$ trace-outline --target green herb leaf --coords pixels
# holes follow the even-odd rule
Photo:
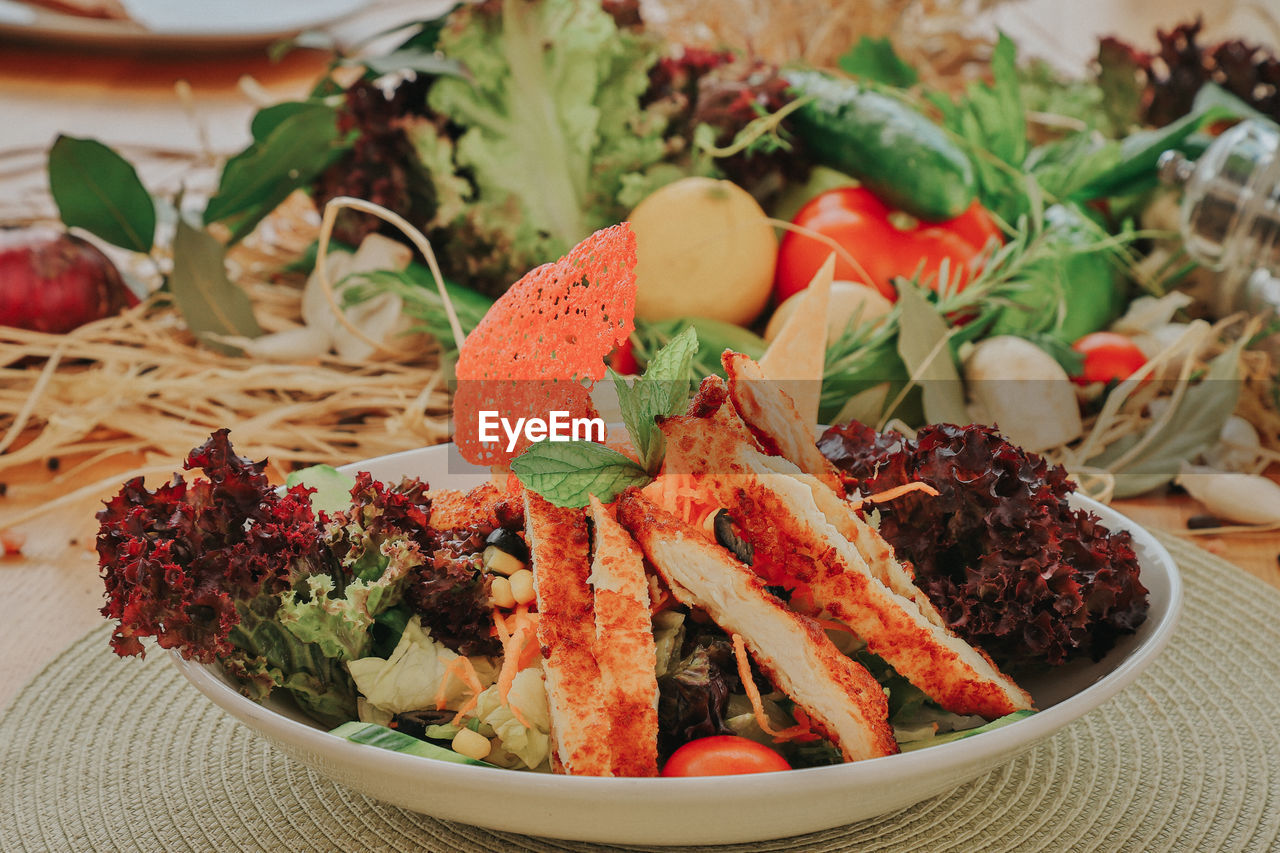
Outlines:
[[[384,55],[350,60],[347,64],[363,66],[378,75],[406,71],[412,71],[430,76],[449,76],[470,79],[464,67],[456,60],[447,58],[435,51],[410,47],[398,49]]]
[[[646,471],[655,474],[661,465],[665,450],[664,436],[655,423],[655,418],[682,412],[688,402],[693,360],[700,346],[694,327],[687,327],[653,356],[642,376],[629,385],[622,377],[610,371],[617,390],[622,416],[632,442]]]
[[[712,374],[724,376],[720,358],[724,350],[729,349],[743,353],[754,359],[760,359],[768,346],[760,336],[736,324],[700,317],[683,317],[649,322],[637,319],[635,332],[632,337],[635,357],[640,364],[648,365],[658,351],[687,329],[693,329],[701,343],[692,363],[693,377],[697,382]]]
[[[925,419],[931,423],[967,424],[970,420],[965,406],[963,388],[949,345],[951,331],[942,317],[926,299],[920,289],[900,280],[898,303],[901,307],[900,329],[897,342],[898,352],[911,375],[922,390]]]
[[[993,84],[973,83],[963,97],[954,102],[941,93],[929,93],[928,98],[941,111],[944,124],[968,149],[979,182],[979,197],[983,205],[1008,223],[1029,211],[1026,184],[1021,168],[1028,151],[1027,128],[1016,61],[1016,46],[1012,40],[1001,33],[991,59]]]
[[[919,82],[919,76],[915,69],[897,55],[888,36],[877,39],[864,35],[854,47],[838,59],[838,66],[847,73],[867,80],[901,88],[908,88]]]
[[[247,294],[228,278],[225,266],[225,248],[212,235],[179,219],[173,245],[174,265],[168,281],[170,291],[190,330],[199,337],[210,334],[256,337],[262,333],[253,313],[251,302]],[[206,340],[212,347],[226,353],[236,353],[235,347]]]
[[[115,151],[98,141],[60,135],[49,152],[48,167],[51,192],[63,222],[70,227],[79,227],[114,245],[137,252],[149,253],[153,245],[156,217],[154,201],[141,182],[134,168]]]
[[[217,194],[210,199],[205,211],[205,222],[225,222],[232,230],[232,242],[237,241],[252,231],[256,224],[295,190],[307,186],[348,147],[348,142],[339,139],[335,108],[323,103],[306,102],[278,105],[268,108],[254,120],[255,142],[228,161],[223,170]]]
[[[616,451],[599,444],[583,441],[556,442],[544,441],[535,443],[511,462],[511,469],[523,485],[555,505],[562,507],[582,507],[587,505],[589,496],[594,495],[603,502],[611,502],[628,487],[646,485],[651,479],[650,475],[633,460]]]
[[[1168,483],[1176,476],[1182,463],[1217,441],[1223,425],[1233,412],[1239,398],[1241,387],[1239,359],[1245,341],[1240,341],[1211,361],[1202,379],[1187,389],[1176,409],[1159,428],[1154,425],[1142,434],[1127,436],[1107,447],[1105,451],[1089,460],[1087,465],[1112,471],[1115,476],[1115,496],[1122,498],[1141,494]],[[1144,445],[1134,458],[1119,466],[1113,465],[1140,443]]]
[[[418,328],[438,340],[446,353],[456,353],[458,347],[443,304],[433,279],[425,266],[415,262],[403,271],[383,270],[351,274],[338,283],[346,306],[365,301],[381,293],[392,293],[402,298],[404,314],[418,321]],[[453,304],[464,334],[469,334],[479,323],[493,303],[492,299],[471,289],[445,280],[445,288]]]

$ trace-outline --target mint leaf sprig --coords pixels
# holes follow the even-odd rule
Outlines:
[[[610,370],[618,394],[623,420],[640,462],[601,444],[582,440],[534,443],[511,462],[511,468],[522,484],[554,505],[562,507],[584,507],[592,495],[609,504],[627,488],[649,484],[660,469],[665,452],[664,438],[655,418],[680,413],[687,405],[693,373],[691,364],[698,349],[696,331],[690,326],[654,355],[642,376],[630,383]]]

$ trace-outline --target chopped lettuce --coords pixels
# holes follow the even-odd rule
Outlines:
[[[434,706],[443,680],[445,685],[443,695],[446,707],[458,706],[470,690],[456,674],[447,674],[448,665],[459,656],[432,639],[415,616],[410,620],[389,659],[365,657],[349,661],[347,668],[359,692],[381,712],[400,713]],[[488,658],[472,657],[471,662],[482,685],[488,686],[497,678],[498,667]]]
[[[972,728],[939,733],[930,737],[917,738],[905,743],[900,743],[900,751],[906,752],[947,743],[977,734],[988,732],[1033,715],[1036,711],[1026,710],[1020,710],[998,718],[988,723]]]
[[[287,488],[300,485],[314,489],[310,496],[311,506],[316,513],[325,512],[334,513],[346,510],[351,504],[350,493],[355,484],[354,477],[339,471],[331,465],[319,464],[289,472],[285,482]]]
[[[374,639],[370,629],[377,616],[397,602],[407,573],[421,562],[418,550],[402,539],[384,541],[378,553],[387,560],[385,568],[376,579],[367,581],[359,579],[349,582],[340,596],[334,597],[335,585],[330,575],[314,575],[306,579],[308,597],[300,599],[297,592],[290,591],[283,594],[277,619],[300,640],[318,644],[326,656],[340,660],[353,660],[367,653]]]
[[[474,713],[480,723],[479,732],[488,736],[496,736],[498,742],[486,760],[507,768],[543,769],[547,766],[550,753],[550,716],[543,674],[539,667],[529,667],[516,674],[507,698],[507,705],[502,704],[497,685],[492,686],[482,693]],[[525,726],[516,718],[514,709],[518,710],[530,727]]]
[[[427,98],[431,110],[463,130],[455,144],[426,138],[431,128],[419,123],[411,131],[414,148],[428,165],[439,203],[432,227],[448,227],[472,237],[471,242],[511,254],[509,266],[519,270],[555,259],[592,232],[613,223],[627,214],[616,200],[625,185],[633,196],[637,184],[648,185],[645,173],[664,159],[664,120],[640,109],[639,99],[648,86],[648,70],[657,58],[655,44],[643,36],[620,29],[599,4],[585,0],[547,0],[539,3],[507,1],[458,8],[440,33],[439,49],[466,68],[467,76],[436,79]],[[472,187],[464,190],[455,173],[470,175]],[[452,152],[454,169],[446,168]]]

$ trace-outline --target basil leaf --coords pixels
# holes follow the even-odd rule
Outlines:
[[[229,160],[224,167],[217,193],[209,201],[205,211],[205,223],[222,222],[232,229],[232,243],[243,238],[293,191],[307,186],[348,147],[338,136],[336,108],[318,102],[271,107],[267,116],[255,120],[255,133],[266,131],[265,136]]]
[[[935,307],[928,302],[920,289],[900,280],[898,303],[901,307],[900,328],[897,341],[897,350],[912,377],[922,390],[925,419],[931,423],[967,424],[970,420],[964,402],[963,387],[953,359],[949,341],[951,331]]]
[[[60,135],[49,152],[48,167],[51,192],[63,222],[70,227],[79,227],[116,246],[142,253],[149,253],[154,243],[156,214],[154,201],[141,182],[135,169],[115,151],[98,141]]]
[[[837,60],[838,65],[843,71],[866,80],[901,88],[908,88],[919,82],[919,76],[915,69],[897,55],[888,36],[877,39],[864,35],[855,46]]]
[[[585,507],[591,494],[606,503],[611,502],[628,487],[645,485],[652,480],[649,474],[631,459],[603,445],[584,441],[555,442],[544,441],[533,444],[511,462],[511,469],[522,484],[554,505],[562,507]]]
[[[253,313],[251,301],[245,292],[230,280],[225,270],[225,248],[208,232],[194,227],[179,218],[173,245],[173,269],[167,282],[174,299],[192,333],[203,338],[209,333],[257,338],[262,333]],[[235,347],[206,340],[213,348],[226,353],[236,353]]]
[[[621,376],[611,372],[618,394],[622,416],[633,445],[646,471],[656,473],[661,464],[665,449],[664,436],[655,423],[655,418],[682,412],[688,401],[693,359],[700,346],[694,327],[687,327],[653,356],[642,376],[629,386]]]

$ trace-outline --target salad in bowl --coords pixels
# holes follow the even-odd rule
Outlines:
[[[347,471],[308,469],[276,488],[260,463],[236,456],[227,430],[219,430],[186,461],[204,475],[148,489],[135,479],[101,510],[98,544],[118,653],[141,653],[146,636],[183,658],[182,669],[203,691],[313,767],[382,798],[445,817],[551,835],[639,842],[756,839],[845,822],[927,797],[1032,744],[1114,694],[1167,640],[1178,601],[1176,573],[1157,544],[1099,505],[1074,497],[1066,473],[982,426],[934,425],[910,437],[849,422],[813,436],[817,402],[778,367],[831,289],[830,264],[771,351],[758,361],[728,349],[721,355],[722,373],[693,386],[691,363],[699,345],[692,329],[674,338],[635,379],[613,378],[624,429],[593,438],[537,437],[504,427],[511,441],[459,424],[456,447],[429,448]],[[539,340],[559,341],[541,376],[494,377],[535,360],[503,341],[511,360],[473,358],[511,318],[493,311],[463,346],[456,412],[515,414],[550,392],[552,414],[584,408],[577,383],[538,382],[565,363],[565,346],[591,347],[586,308],[635,283],[608,262],[608,240],[627,241],[624,229],[588,252],[594,272],[545,318]],[[767,788],[776,802],[754,820],[658,823],[673,801],[704,805],[737,791],[753,803]],[[523,823],[493,816],[457,800],[459,791],[495,785],[522,800]],[[614,814],[613,830],[564,824],[563,811],[588,802]],[[574,256],[535,273],[537,292],[581,277]],[[490,476],[462,483],[444,460],[452,452],[492,465]],[[628,329],[603,321],[597,347]]]

